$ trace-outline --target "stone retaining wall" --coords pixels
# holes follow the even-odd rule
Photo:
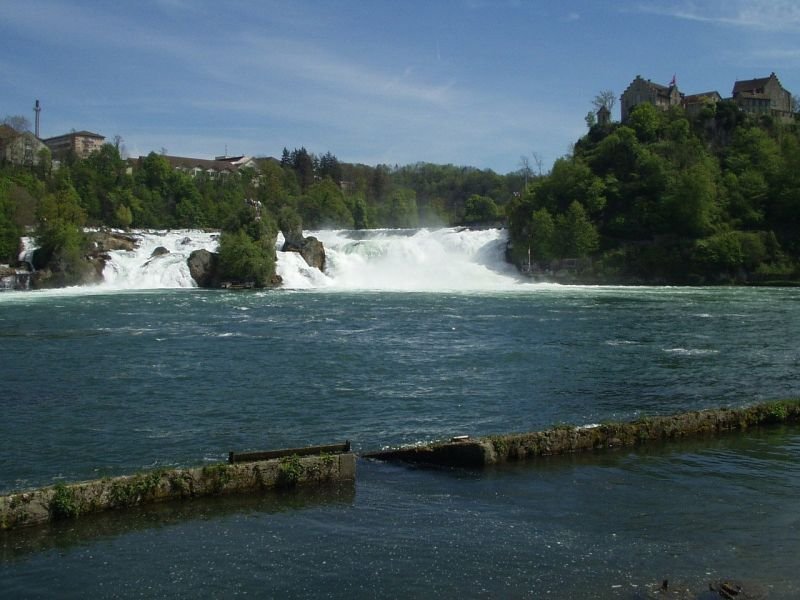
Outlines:
[[[356,459],[353,453],[300,457],[295,456],[255,462],[211,465],[199,468],[160,470],[125,476],[71,484],[62,484],[0,497],[0,529],[9,529],[37,524],[61,518],[74,518],[83,514],[164,501],[223,494],[248,493],[270,489],[320,485],[334,482],[355,480]]]
[[[434,465],[464,467],[477,467],[523,460],[531,457],[591,451],[624,446],[633,446],[667,440],[718,434],[722,432],[745,429],[749,427],[781,423],[800,423],[800,400],[766,403],[738,409],[721,409],[692,412],[671,416],[649,417],[632,422],[610,423],[587,427],[561,425],[541,432],[500,435],[471,439],[454,439],[450,441],[384,451],[367,454],[367,458]]]

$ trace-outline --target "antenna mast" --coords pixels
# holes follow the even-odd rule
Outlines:
[[[40,136],[40,114],[41,110],[40,101],[36,99],[34,108],[35,116],[35,135],[38,139]]]

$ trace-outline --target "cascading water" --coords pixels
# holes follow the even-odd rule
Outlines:
[[[21,238],[22,247],[18,257],[18,262],[27,264],[32,272],[34,269],[33,260],[33,256],[36,246],[33,237],[26,236]]]
[[[519,285],[519,280],[513,268],[504,261],[504,254],[507,237],[505,230],[494,229],[474,231],[462,228],[441,228],[443,229],[338,231],[326,230],[306,233],[318,238],[325,247],[327,264],[325,273],[309,268],[297,253],[279,253],[277,272],[283,279],[283,287],[293,289],[325,288],[351,290],[441,291],[456,290],[499,290]]]
[[[503,290],[519,286],[521,281],[516,272],[504,259],[507,234],[503,229],[471,230],[461,228],[403,230],[326,230],[306,232],[320,240],[325,248],[327,263],[325,273],[309,266],[297,252],[281,252],[284,238],[280,234],[276,243],[277,257],[277,273],[282,277],[284,289],[371,290],[404,291],[479,291]],[[126,234],[137,241],[134,250],[112,250],[103,272],[104,283],[99,287],[109,289],[153,289],[195,287],[186,261],[193,250],[204,249],[214,252],[218,247],[219,233],[196,230],[172,230],[168,231],[136,231]],[[19,260],[29,260],[33,247],[30,243]]]
[[[28,266],[13,268],[7,265],[0,265],[0,291],[19,290],[28,290],[30,287],[30,279],[33,268],[33,253],[35,249],[32,237],[26,236],[21,239],[21,249],[17,258],[18,262]]]
[[[151,289],[193,287],[197,285],[190,275],[187,259],[194,250],[205,249],[211,251],[217,251],[219,233],[196,230],[175,230],[173,231],[148,231],[134,232],[130,235],[137,240],[137,247],[131,251],[120,250],[109,252],[109,259],[103,272],[104,280],[103,286],[114,289]],[[159,248],[165,248],[167,252],[154,252]]]

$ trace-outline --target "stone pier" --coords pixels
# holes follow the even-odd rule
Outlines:
[[[252,493],[268,490],[315,486],[355,480],[356,456],[352,453],[309,456],[290,456],[277,459],[231,464],[217,464],[196,468],[155,470],[132,475],[68,484],[62,484],[0,497],[0,529],[8,529],[39,524],[52,520],[78,517],[84,514],[153,503],[216,495]]]
[[[426,445],[400,448],[366,454],[365,458],[442,466],[465,467],[481,467],[543,456],[593,451],[618,447],[628,447],[672,440],[713,435],[765,425],[787,423],[800,423],[800,399],[758,404],[744,408],[703,410],[670,416],[647,417],[631,422],[618,422],[582,427],[559,425],[545,431],[497,435],[475,438],[464,436]]]

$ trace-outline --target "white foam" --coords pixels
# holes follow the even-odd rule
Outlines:
[[[136,231],[129,234],[138,241],[138,246],[132,251],[121,250],[109,252],[109,259],[103,272],[104,280],[102,287],[108,289],[152,289],[197,287],[188,269],[187,259],[193,251],[201,249],[217,251],[219,233],[196,230],[171,230],[169,231]],[[170,253],[159,256],[152,256],[154,250],[159,247],[166,248]]]
[[[307,232],[323,242],[327,262],[324,275],[315,269],[310,269],[296,253],[279,253],[278,272],[284,279],[284,287],[294,289],[323,288],[345,290],[436,291],[489,291],[519,288],[520,280],[513,268],[505,262],[506,231],[497,229],[475,231],[459,228],[444,229],[343,231],[328,230]]]

